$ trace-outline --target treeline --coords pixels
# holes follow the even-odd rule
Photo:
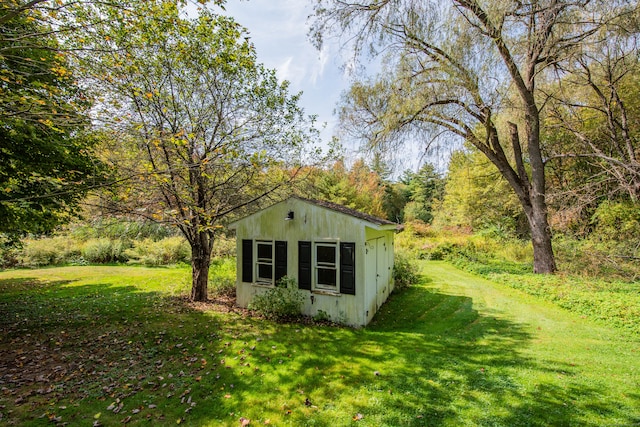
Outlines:
[[[406,170],[397,178],[392,178],[388,166],[368,163],[359,158],[349,166],[341,159],[328,168],[318,168],[308,171],[305,184],[296,190],[302,196],[327,200],[400,223],[413,223],[414,228],[428,226],[433,231],[456,231],[469,234],[479,233],[508,238],[529,239],[526,220],[514,193],[492,164],[472,146],[452,153],[447,172],[440,174],[432,164],[425,164],[416,171]],[[640,205],[627,194],[619,192],[614,194],[605,186],[590,186],[591,192],[585,192],[584,170],[580,170],[581,164],[566,164],[563,171],[556,167],[548,179],[549,215],[554,235],[580,239],[590,238],[615,243],[630,256],[634,254],[640,241]]]
[[[532,252],[526,219],[515,195],[493,165],[472,146],[452,153],[447,171],[441,174],[432,164],[425,164],[416,171],[406,171],[396,178],[392,177],[388,168],[378,161],[368,163],[359,158],[350,165],[338,160],[332,167],[308,171],[305,185],[296,190],[303,196],[331,201],[406,225],[406,231],[397,237],[399,252],[407,252],[410,258],[462,260],[485,263],[505,262],[519,264],[510,268],[531,270]],[[613,192],[606,185],[586,185],[581,162],[564,162],[562,171],[556,166],[548,177],[549,218],[554,238],[554,247],[561,271],[595,275],[612,275],[633,279],[638,271],[633,266],[640,255],[640,205],[626,192]],[[561,172],[563,179],[557,179]]]

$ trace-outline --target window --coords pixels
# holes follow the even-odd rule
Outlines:
[[[269,241],[256,241],[256,252],[257,256],[256,265],[256,280],[260,283],[273,283],[273,242]]]
[[[337,287],[337,243],[316,243],[315,248],[315,258],[316,284],[317,288],[334,289]]]
[[[298,288],[311,291],[314,289],[338,291],[342,294],[356,295],[355,284],[355,243],[351,242],[327,242],[298,241]]]
[[[254,272],[256,283],[272,285],[283,277],[287,275],[287,241],[275,241],[259,240],[255,241],[247,239],[242,241],[242,282],[251,283],[254,281]]]

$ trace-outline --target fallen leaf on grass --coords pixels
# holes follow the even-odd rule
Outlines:
[[[232,396],[229,394],[225,394],[227,395],[224,395],[225,400],[226,399],[230,399]]]
[[[358,421],[363,419],[364,418],[363,414],[359,413],[357,413],[353,418],[354,421]]]

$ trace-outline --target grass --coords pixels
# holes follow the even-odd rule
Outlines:
[[[442,262],[424,262],[421,283],[391,297],[368,328],[357,330],[336,327],[275,323],[251,318],[242,312],[219,304],[193,305],[180,296],[188,292],[189,268],[97,267],[71,267],[0,272],[0,421],[8,425],[151,425],[238,426],[243,418],[255,425],[300,426],[497,426],[563,426],[636,425],[640,423],[640,341],[636,335],[599,325],[520,291],[472,276]]]
[[[526,265],[506,262],[473,262],[466,259],[459,259],[453,262],[460,268],[486,278],[494,282],[500,283],[554,303],[556,305],[596,321],[604,325],[613,326],[640,336],[640,281],[625,281],[615,278],[599,278],[580,276],[574,274],[558,273],[554,275],[534,275]]]

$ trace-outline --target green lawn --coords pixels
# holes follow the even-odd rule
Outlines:
[[[360,330],[323,326],[283,325],[251,318],[224,305],[191,306],[182,296],[188,291],[188,268],[74,267],[0,272],[0,425],[152,425],[239,426],[243,417],[254,425],[383,426],[423,425],[588,426],[640,424],[640,337],[593,323],[522,292],[469,275],[441,262],[425,262],[422,283],[392,297],[369,327]]]

